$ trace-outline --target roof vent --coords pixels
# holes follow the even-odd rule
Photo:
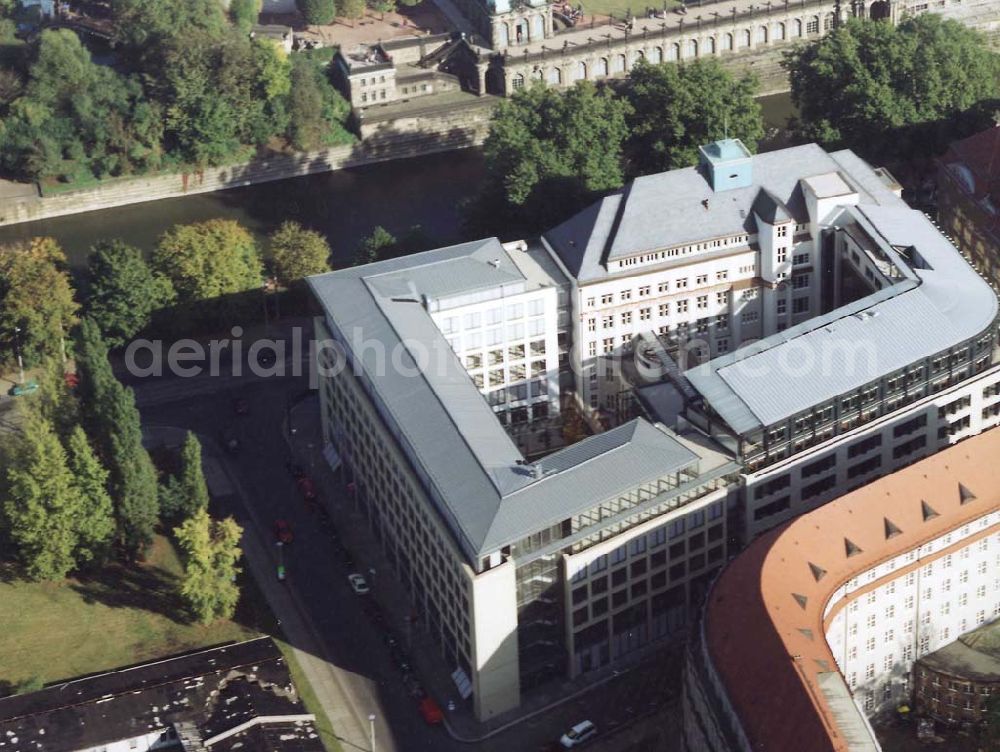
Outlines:
[[[488,263],[495,268],[499,269],[501,263],[499,258],[491,259]]]
[[[960,504],[963,505],[977,498],[968,488],[963,485],[964,484],[959,483]]]
[[[804,595],[793,593],[793,597],[800,607],[804,610],[807,608],[808,598]]]
[[[847,557],[849,558],[862,553],[864,551],[849,539],[844,538],[845,552]]]
[[[826,570],[815,564],[809,561],[809,567],[815,580],[818,582],[827,574]]]
[[[923,521],[928,521],[939,516],[939,515],[927,502],[922,500],[921,502],[921,506]]]
[[[884,533],[886,541],[902,533],[901,529],[890,520],[888,518],[884,518]]]

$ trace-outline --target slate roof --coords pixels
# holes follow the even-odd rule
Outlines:
[[[991,682],[1000,683],[1000,620],[995,620],[981,626],[939,649],[920,658],[918,662],[934,670],[964,679],[980,682]]]
[[[815,143],[752,156],[753,182],[749,187],[714,192],[702,168],[690,167],[638,178],[620,191],[600,200],[543,236],[571,274],[581,283],[597,281],[620,273],[606,270],[606,261],[740,233],[754,234],[757,230],[752,213],[758,201],[771,201],[785,214],[800,223],[809,220],[799,180],[836,172],[858,191],[862,202],[902,205],[902,201],[891,192],[870,167],[850,152],[828,153]],[[683,257],[681,263],[690,263],[690,257]]]
[[[670,435],[641,419],[554,453],[541,462],[542,476],[537,478],[423,306],[425,298],[494,289],[520,292],[527,280],[498,240],[491,238],[308,278],[309,284],[325,312],[328,326],[346,347],[353,369],[363,377],[370,394],[386,425],[424,481],[427,492],[471,563],[517,540],[628,490],[653,473],[666,474],[677,464],[690,464],[698,459]],[[395,351],[400,368],[386,367]]]
[[[846,582],[876,565],[1000,509],[1000,465],[993,460],[1000,452],[1000,428],[968,439],[828,503],[758,538],[720,573],[706,601],[703,629],[708,655],[753,750],[807,750],[811,752],[856,752],[876,749],[856,705],[845,701],[850,698],[825,635],[825,626],[847,602],[841,600],[827,606]],[[932,504],[938,515],[926,518],[920,500]]]
[[[772,425],[985,332],[997,316],[997,299],[992,289],[922,213],[903,207],[866,204],[846,209],[845,217],[858,223],[873,238],[877,240],[905,276],[899,281],[863,298],[688,370],[684,375],[712,408],[738,434]],[[915,252],[921,261],[912,269],[908,260]]]
[[[324,752],[313,722],[300,717],[309,717],[293,687],[287,665],[279,649],[268,636],[253,640],[196,652],[51,685],[37,692],[0,698],[0,752],[66,752],[99,747],[150,732],[166,730],[178,723],[193,722],[205,739],[233,729],[249,720],[271,716],[299,717],[299,719],[259,725],[237,733],[211,748],[247,752]]]

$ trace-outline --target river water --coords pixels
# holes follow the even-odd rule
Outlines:
[[[460,202],[476,193],[486,172],[479,150],[471,149],[220,191],[78,214],[0,228],[0,243],[42,235],[56,238],[64,249],[74,270],[83,268],[89,248],[98,240],[117,237],[148,252],[162,233],[174,225],[216,218],[235,219],[261,238],[288,218],[325,234],[332,248],[334,267],[349,264],[360,239],[369,234],[379,224],[398,236],[417,224],[436,246],[465,240],[460,227]],[[794,112],[787,93],[761,98],[765,122],[772,136],[761,148],[772,149],[785,145],[784,125]]]

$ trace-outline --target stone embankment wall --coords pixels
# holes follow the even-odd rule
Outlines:
[[[429,108],[409,116],[363,123],[361,129],[362,143],[294,154],[273,154],[245,164],[211,168],[195,172],[118,180],[79,190],[41,197],[36,193],[0,198],[0,226],[237,187],[469,147],[481,144],[488,128],[489,116],[496,99],[470,97],[467,102],[437,109]]]

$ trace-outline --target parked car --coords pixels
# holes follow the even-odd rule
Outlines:
[[[386,630],[383,636],[384,641],[387,647],[393,648],[399,645],[399,641],[395,633],[390,630]]]
[[[568,749],[580,747],[597,735],[597,728],[591,721],[585,720],[575,725],[560,738],[560,743],[562,747]]]
[[[233,412],[237,415],[246,415],[249,411],[249,405],[247,399],[240,397],[232,399]]]
[[[426,696],[420,701],[419,708],[420,712],[427,724],[432,725],[437,725],[442,723],[443,719],[443,713],[437,703],[430,696]]]
[[[354,566],[355,562],[352,555],[350,551],[345,548],[341,552],[341,558],[343,563],[346,567],[350,568]]]
[[[276,541],[282,544],[289,544],[293,542],[294,536],[290,524],[285,520],[279,519],[274,521],[274,533]]]
[[[360,574],[356,573],[348,574],[348,580],[351,587],[355,594],[360,595],[366,595],[370,593],[370,589],[364,577]]]
[[[288,460],[285,465],[286,469],[293,478],[297,479],[301,478],[305,476],[305,472],[303,468],[299,465]]]
[[[227,452],[234,455],[239,453],[241,446],[240,440],[237,437],[227,433],[224,437],[224,445]]]
[[[317,498],[317,494],[314,482],[307,476],[304,475],[296,480],[296,485],[303,498],[307,501],[312,501]]]

